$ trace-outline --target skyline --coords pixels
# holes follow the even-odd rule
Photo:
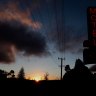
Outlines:
[[[83,61],[83,41],[87,39],[88,38],[87,25],[87,8],[91,6],[96,6],[96,1],[94,0],[83,0],[79,1],[75,0],[70,1],[68,0],[1,0],[0,3],[0,54],[0,68],[6,70],[10,71],[12,68],[17,74],[21,67],[23,66],[28,77],[29,76],[37,74],[38,75],[42,75],[42,76],[47,72],[49,73],[49,77],[52,78],[52,76],[55,78],[60,77],[60,68],[57,66],[60,65],[60,60],[59,62],[58,57],[65,57],[64,65],[65,65],[69,64],[72,68],[73,66],[74,68],[75,60],[79,58]],[[1,57],[6,56],[2,59]],[[63,73],[64,75],[64,71],[63,69]]]

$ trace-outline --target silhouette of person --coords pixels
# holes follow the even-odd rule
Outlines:
[[[72,69],[71,70],[69,66],[68,68],[68,64],[65,68],[65,70],[66,72],[63,77],[63,80],[86,80],[93,79],[93,75],[89,69],[88,70],[88,66],[87,68],[84,63],[79,59],[77,59],[75,63],[75,67]],[[70,69],[70,70],[69,71],[69,69]]]
[[[72,69],[71,70],[69,65],[66,65],[65,68],[66,73],[64,74],[63,79],[63,80],[67,80],[68,78],[68,81],[71,77]]]
[[[71,70],[69,65],[66,65],[65,68],[66,73],[67,72]]]

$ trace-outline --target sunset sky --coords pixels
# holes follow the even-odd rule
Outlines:
[[[18,73],[22,66],[24,68],[27,78],[34,78],[37,76],[41,76],[41,79],[47,71],[49,74],[50,79],[55,79],[60,77],[60,67],[58,67],[60,64],[60,60],[58,60],[58,56],[59,57],[65,58],[65,61],[63,63],[64,65],[68,64],[72,67],[74,67],[75,61],[75,60],[79,58],[83,61],[83,40],[87,40],[88,36],[87,29],[87,8],[91,6],[96,6],[96,0],[0,0],[0,69],[6,70],[7,71],[14,70],[16,74]],[[63,73],[64,75],[64,71],[63,69]]]

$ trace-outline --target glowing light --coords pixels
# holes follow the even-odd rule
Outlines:
[[[35,76],[33,79],[37,82],[39,82],[41,80],[41,76]]]

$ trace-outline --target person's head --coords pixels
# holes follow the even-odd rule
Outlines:
[[[66,71],[70,71],[70,66],[68,65],[65,66],[65,71],[68,72]]]

